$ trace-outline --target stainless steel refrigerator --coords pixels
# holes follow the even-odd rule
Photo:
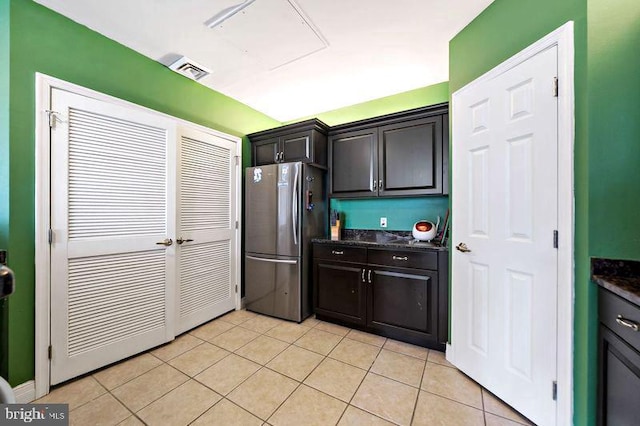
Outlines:
[[[321,169],[299,162],[260,166],[246,169],[245,190],[245,258],[244,266],[245,288],[245,305],[248,310],[284,319],[300,322],[312,313],[311,301],[311,238],[326,236],[327,216],[325,172]]]

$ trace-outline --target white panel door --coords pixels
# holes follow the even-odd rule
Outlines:
[[[452,329],[450,359],[458,368],[539,425],[556,424],[556,404],[552,396],[553,383],[556,379],[557,315],[557,250],[554,246],[554,233],[558,224],[557,129],[557,98],[553,93],[553,82],[557,72],[557,47],[544,51],[490,80],[472,84],[453,96],[453,204],[452,244],[465,244],[452,252]]]
[[[51,132],[51,220],[53,235],[51,250],[51,341],[52,345],[51,384],[55,384],[173,339],[175,270],[173,261],[175,246],[158,245],[175,234],[175,191],[170,184],[175,178],[175,126],[170,120],[131,108],[110,104],[54,88],[51,108],[58,114]]]
[[[178,205],[177,255],[178,293],[176,335],[234,309],[236,305],[236,284],[238,284],[237,257],[236,253],[238,240],[235,224],[237,217],[236,195],[238,187],[236,157],[237,144],[218,136],[182,126],[179,130]]]

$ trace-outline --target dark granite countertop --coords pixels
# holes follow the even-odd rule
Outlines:
[[[592,280],[602,287],[612,292],[630,302],[640,306],[640,262],[636,261],[592,258],[591,263]]]
[[[408,248],[422,250],[449,251],[447,247],[443,247],[433,243],[417,241],[413,239],[410,231],[387,231],[365,230],[354,230],[346,229],[342,231],[342,235],[340,240],[332,240],[324,238],[316,238],[312,240],[313,243],[326,244],[334,244],[367,247],[371,247],[390,248],[394,249],[401,248]]]

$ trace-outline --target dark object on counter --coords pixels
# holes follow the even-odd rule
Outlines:
[[[6,266],[6,251],[0,249],[0,299],[7,297],[13,293],[15,289],[14,286],[14,275],[13,271]]]

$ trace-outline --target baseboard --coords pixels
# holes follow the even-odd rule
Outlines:
[[[29,403],[35,400],[35,383],[34,379],[17,386],[13,389],[15,394],[16,402],[23,404]]]
[[[455,359],[454,352],[450,343],[448,343],[446,344],[445,353],[445,359],[449,362],[453,364],[454,364]]]

